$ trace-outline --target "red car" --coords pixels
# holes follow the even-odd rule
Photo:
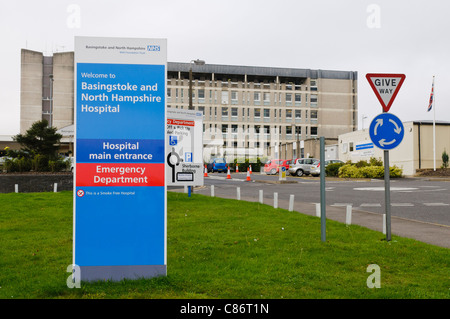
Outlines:
[[[289,164],[290,164],[292,160],[272,159],[274,160],[269,160],[264,166],[264,171],[266,174],[270,174],[274,175],[278,173],[281,166],[285,167],[287,172],[289,168]]]

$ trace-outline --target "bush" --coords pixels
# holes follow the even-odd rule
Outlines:
[[[338,176],[342,178],[384,178],[384,166],[367,166],[359,168],[354,165],[346,164],[339,168]],[[394,165],[394,166],[390,167],[390,177],[402,177],[402,169],[401,169]]]
[[[339,173],[339,168],[346,164],[343,163],[334,163],[327,165],[325,169],[326,175],[327,176],[337,177]]]
[[[342,166],[341,166],[338,171],[338,176],[342,178],[359,178],[363,176],[360,176],[360,170],[355,166],[350,164],[346,164]]]
[[[362,177],[367,178],[383,178],[384,176],[384,167],[380,166],[368,166],[366,167],[362,167],[360,170]]]
[[[370,165],[367,161],[361,160],[359,161],[354,165],[358,168],[366,167]]]
[[[380,159],[382,158],[378,159],[377,159],[373,157],[372,156],[369,160],[370,167],[371,166],[384,166],[384,164],[382,160]]]
[[[445,149],[442,154],[442,163],[443,161],[441,168],[445,168],[444,169],[448,167],[449,165],[449,156],[446,151]]]

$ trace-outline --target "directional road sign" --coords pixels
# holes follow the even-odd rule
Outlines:
[[[369,131],[370,137],[375,146],[381,149],[385,150],[389,150],[393,149],[399,145],[403,139],[404,135],[404,127],[402,123],[398,117],[390,113],[381,113],[373,119],[370,125]]]
[[[375,93],[385,112],[388,112],[404,81],[406,76],[403,74],[366,74],[366,77],[370,85]]]

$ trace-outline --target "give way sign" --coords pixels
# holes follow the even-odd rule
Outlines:
[[[369,83],[376,95],[383,108],[384,112],[388,112],[404,81],[406,77],[404,74],[380,74],[370,73],[365,75]]]

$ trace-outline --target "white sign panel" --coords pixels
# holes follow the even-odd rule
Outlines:
[[[166,179],[167,185],[178,185],[203,186],[204,169],[203,160],[203,113],[198,111],[190,110],[176,109],[168,108],[167,113],[166,137],[167,142],[166,149],[167,154],[166,159]]]

